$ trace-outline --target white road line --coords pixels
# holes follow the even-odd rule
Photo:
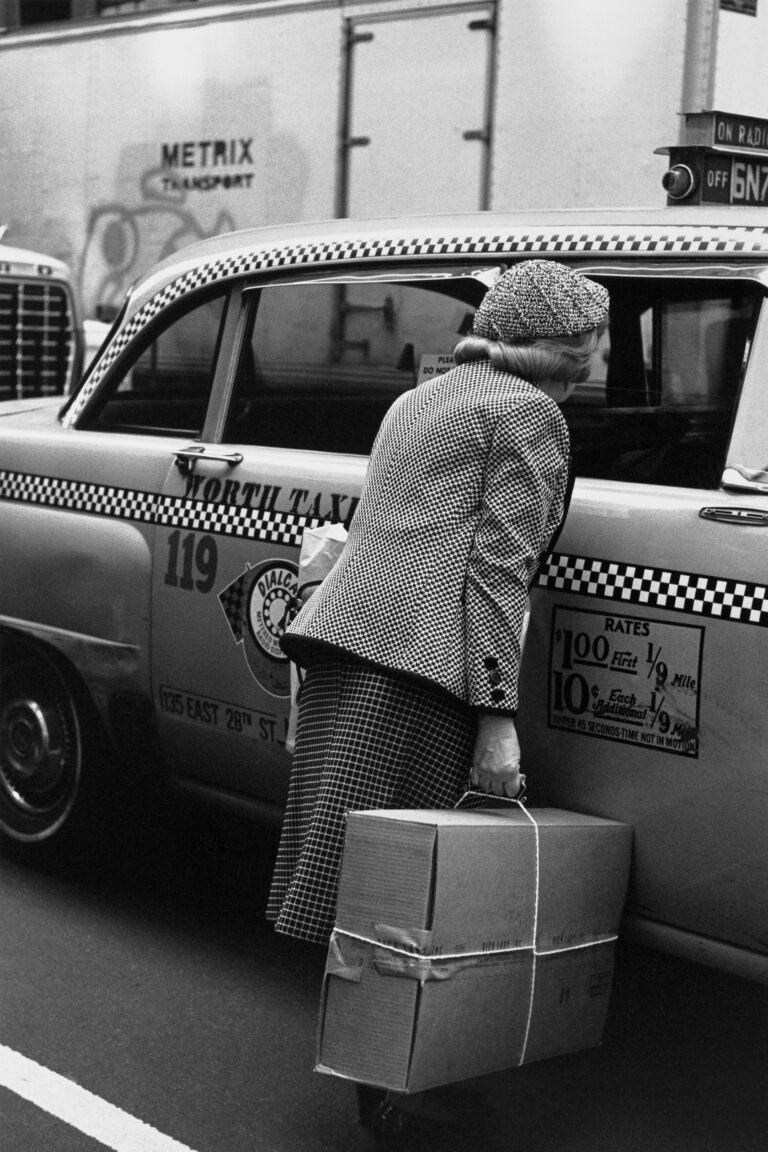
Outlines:
[[[193,1152],[187,1146],[163,1134],[73,1082],[25,1057],[4,1045],[0,1045],[0,1085],[22,1097],[116,1152]]]

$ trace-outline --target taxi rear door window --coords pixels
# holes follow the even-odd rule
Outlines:
[[[611,297],[611,321],[596,355],[590,380],[577,388],[564,408],[571,432],[576,475],[590,478],[698,488],[718,487],[724,469],[729,436],[761,295],[759,287],[752,283],[701,279],[605,278]]]

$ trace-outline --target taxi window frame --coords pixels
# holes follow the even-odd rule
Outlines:
[[[240,312],[234,304],[235,296],[240,300],[239,282],[224,281],[187,293],[159,312],[133,336],[108,367],[77,421],[77,429],[103,435],[129,434],[138,438],[151,437],[170,440],[174,439],[197,443],[206,442],[208,430],[216,425],[215,406],[225,385],[227,372],[232,361],[231,348],[239,330]],[[99,418],[113,391],[118,387],[126,372],[157,338],[160,333],[165,331],[180,317],[190,313],[203,304],[219,299],[223,301],[222,316],[213,356],[213,372],[200,436],[180,431],[131,430],[99,425]],[[121,314],[124,318],[126,311],[125,306]]]
[[[768,494],[768,388],[760,382],[768,380],[768,268],[763,283],[766,290],[760,309],[752,340],[752,344],[729,442],[722,482],[724,489]],[[750,452],[759,450],[753,431],[756,427],[762,431],[765,446],[762,455],[751,461]]]
[[[129,295],[126,294],[118,311],[111,323],[105,336],[99,348],[79,380],[76,387],[72,389],[58,411],[57,418],[62,420],[92,376],[97,369],[99,361],[122,325],[128,308]]]
[[[763,472],[750,479],[748,470],[732,461],[733,447],[740,433],[743,437],[744,422],[748,419],[742,399],[746,392],[759,391],[753,381],[760,372],[755,363],[759,332],[763,332],[762,347],[765,367],[768,372],[768,265],[757,261],[753,264],[730,262],[726,258],[718,262],[695,260],[670,260],[648,259],[641,264],[635,260],[596,261],[592,260],[574,261],[570,265],[585,275],[597,277],[604,281],[617,278],[638,279],[729,281],[737,282],[752,281],[763,289],[763,298],[760,303],[753,332],[746,353],[742,376],[735,396],[726,452],[720,475],[720,488],[741,488],[768,492],[768,472]],[[763,427],[768,428],[768,390],[765,390],[764,401],[760,411],[763,417]],[[621,484],[627,481],[593,479],[595,483]],[[652,485],[657,488],[670,485]]]

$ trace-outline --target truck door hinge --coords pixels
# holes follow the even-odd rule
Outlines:
[[[352,46],[361,43],[371,42],[374,38],[374,32],[358,32],[351,28],[350,28],[347,40],[348,45]]]

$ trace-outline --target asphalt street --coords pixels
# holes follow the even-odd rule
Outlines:
[[[348,1084],[313,1072],[314,1035],[323,958],[321,951],[276,936],[262,917],[275,842],[275,832],[183,811],[173,819],[138,827],[131,821],[99,848],[44,852],[34,861],[7,843],[0,850],[0,1085],[0,1147],[3,1152],[93,1152],[110,1145],[124,1152],[163,1152],[174,1145],[195,1152],[365,1152],[374,1148],[369,1134],[358,1126]],[[642,950],[622,947],[603,1047],[494,1076],[462,1096],[469,1135],[447,1137],[440,1147],[509,1152],[764,1152],[768,1146],[768,990]],[[86,1089],[68,1122],[47,1111],[45,1101],[33,1104],[12,1088],[1,1069],[22,1058],[60,1077],[64,1094]],[[115,1135],[113,1145],[88,1134],[87,1116],[98,1101],[149,1126],[146,1143]]]

